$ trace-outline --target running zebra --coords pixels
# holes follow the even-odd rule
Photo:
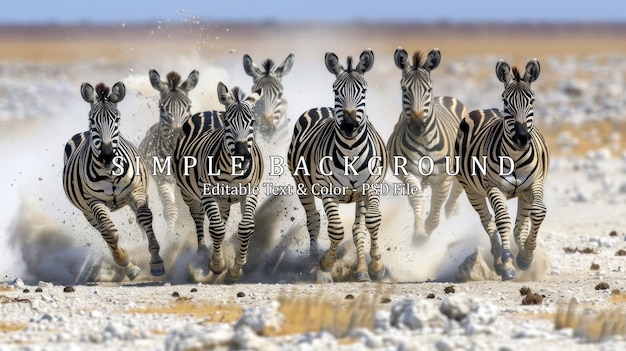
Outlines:
[[[226,278],[227,282],[234,282],[242,276],[243,268],[246,263],[249,242],[254,230],[254,217],[257,203],[258,189],[263,172],[262,154],[254,139],[253,127],[255,119],[253,107],[259,96],[256,92],[246,98],[237,86],[230,90],[221,81],[217,88],[219,101],[227,108],[224,113],[213,111],[195,114],[183,124],[181,136],[174,152],[174,160],[176,179],[184,201],[189,207],[190,213],[195,223],[199,251],[207,250],[204,235],[204,214],[209,218],[209,230],[213,245],[209,268],[215,274],[219,274],[226,268],[222,252],[222,243],[226,234],[225,225],[228,219],[231,205],[240,202],[242,218],[238,228],[240,246],[233,266],[229,268]]]
[[[281,143],[287,139],[288,130],[287,107],[287,102],[283,97],[283,86],[281,82],[282,77],[289,73],[293,65],[295,55],[291,52],[280,66],[275,66],[274,60],[268,59],[264,60],[261,65],[262,69],[257,66],[248,54],[243,55],[243,66],[246,73],[253,78],[253,82],[252,91],[263,91],[262,95],[254,108],[257,122],[254,127],[257,137],[262,136],[271,140],[275,143]]]
[[[152,213],[148,205],[147,187],[148,183],[148,174],[145,165],[141,160],[137,148],[121,135],[119,128],[120,114],[116,105],[125,97],[125,85],[119,81],[110,89],[102,83],[98,84],[95,89],[88,83],[81,84],[81,96],[92,106],[89,115],[89,131],[74,135],[65,146],[64,159],[63,184],[66,195],[73,205],[82,211],[89,223],[99,231],[110,248],[114,261],[119,265],[126,268],[127,275],[131,281],[140,273],[140,269],[132,263],[126,251],[118,245],[119,232],[110,218],[110,212],[129,205],[136,214],[136,219],[139,225],[148,238],[149,244],[151,275],[158,276],[165,274],[163,259],[159,256],[160,247],[152,228]],[[140,169],[132,169],[137,164]]]
[[[529,268],[532,262],[539,228],[546,215],[546,207],[543,200],[543,189],[548,170],[549,154],[545,140],[533,124],[534,111],[533,106],[535,95],[530,86],[539,76],[540,66],[537,60],[528,61],[523,77],[515,66],[512,70],[507,63],[501,60],[496,65],[496,77],[505,85],[502,95],[504,110],[494,109],[473,111],[461,122],[455,146],[455,153],[460,156],[460,170],[457,177],[464,188],[471,204],[479,215],[483,226],[491,240],[491,251],[496,271],[504,280],[513,279],[515,274],[509,240],[511,225],[511,219],[506,206],[507,199],[518,198],[518,207],[515,227],[513,233],[519,252],[516,258],[518,268],[525,270]],[[488,200],[495,213],[495,221],[488,208]]]
[[[296,123],[288,154],[289,170],[296,180],[297,193],[307,215],[307,225],[310,237],[310,256],[317,260],[318,250],[317,241],[320,229],[320,216],[315,206],[315,196],[321,198],[328,221],[328,232],[331,246],[321,259],[318,280],[325,282],[333,282],[330,273],[337,258],[337,248],[345,236],[339,213],[339,203],[356,203],[355,220],[352,230],[357,252],[357,281],[368,281],[370,273],[374,279],[380,279],[385,271],[377,238],[381,221],[380,196],[375,187],[383,181],[388,164],[386,148],[382,139],[368,119],[365,109],[365,94],[368,87],[363,75],[373,67],[374,53],[368,49],[361,53],[357,66],[353,67],[352,57],[348,57],[346,68],[339,63],[337,55],[330,52],[325,55],[326,69],[336,77],[333,87],[335,98],[334,108],[326,107],[311,109],[302,114]],[[366,266],[365,253],[365,240],[369,230],[371,263]]]
[[[419,191],[416,195],[413,191],[407,195],[414,212],[414,234],[416,238],[431,234],[439,223],[442,204],[448,199],[445,207],[448,218],[455,211],[457,200],[463,189],[456,180],[452,172],[447,169],[446,164],[450,164],[454,149],[454,143],[461,119],[467,116],[467,111],[463,104],[455,98],[434,96],[432,90],[431,71],[439,66],[441,55],[439,49],[433,49],[425,58],[419,51],[414,53],[411,65],[407,52],[399,47],[394,54],[395,65],[402,71],[401,87],[402,91],[402,112],[387,145],[390,157],[398,158],[397,164],[405,164],[405,170],[399,168],[393,172],[402,182]],[[423,191],[428,185],[432,190],[430,212],[424,224],[422,217],[422,211],[424,200]]]
[[[170,158],[173,154],[175,146],[178,140],[182,124],[190,117],[191,101],[187,94],[198,84],[199,74],[197,70],[193,70],[185,81],[181,82],[181,77],[177,72],[173,71],[167,74],[166,81],[162,81],[159,74],[156,70],[152,69],[149,72],[149,77],[152,87],[160,92],[159,109],[159,122],[154,124],[149,130],[139,146],[139,150],[146,159],[149,171],[156,182],[159,196],[163,205],[163,210],[169,232],[173,234],[178,215],[177,207],[175,202],[176,186],[175,178],[170,174]],[[155,158],[159,163],[155,165]]]

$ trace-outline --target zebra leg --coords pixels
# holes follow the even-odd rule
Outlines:
[[[99,231],[107,244],[112,254],[115,263],[122,267],[126,268],[127,275],[130,280],[134,280],[141,270],[138,267],[131,263],[128,255],[126,251],[118,245],[119,233],[110,218],[110,211],[108,207],[102,203],[96,203],[91,205],[91,213],[85,211],[84,215],[91,225]]]
[[[164,215],[167,225],[167,229],[169,233],[175,233],[175,227],[178,216],[178,210],[175,201],[176,184],[172,181],[157,180],[157,188],[159,196],[163,206]],[[161,177],[166,177],[164,176],[158,176]]]
[[[507,198],[502,192],[501,190],[495,187],[488,188],[488,197],[495,214],[497,228],[502,245],[502,252],[501,256],[503,268],[501,275],[503,280],[507,280],[515,278],[515,271],[513,264],[512,256],[510,250],[509,235],[511,227],[511,218],[507,210],[506,203]]]
[[[238,227],[238,234],[240,241],[240,245],[239,250],[236,256],[234,266],[229,269],[226,279],[227,282],[233,282],[242,277],[243,269],[247,261],[247,253],[250,240],[254,232],[255,226],[254,219],[257,203],[257,196],[250,193],[242,203],[242,218]]]
[[[523,246],[524,246],[521,240],[525,240],[528,235],[529,225],[528,219],[530,212],[530,203],[525,200],[523,196],[519,196],[518,199],[518,204],[516,220],[514,229],[513,234],[514,234],[514,238],[519,249],[518,255],[516,257],[517,264],[519,268],[525,270],[529,268],[530,262],[525,262],[522,256]]]
[[[463,188],[461,184],[453,176],[452,183],[450,193],[446,202],[445,208],[446,218],[449,218],[453,216],[458,214],[458,199],[462,192],[463,192]]]
[[[213,247],[209,267],[214,274],[221,274],[225,267],[225,263],[221,249],[222,242],[225,236],[225,225],[222,220],[218,205],[214,198],[206,197],[203,200],[203,206],[207,216],[209,219],[209,230],[211,238],[213,242]]]
[[[414,238],[419,238],[428,237],[424,228],[424,223],[422,217],[424,200],[422,183],[421,179],[411,174],[407,176],[399,176],[400,180],[412,188],[417,188],[419,193],[415,194],[412,193],[408,195],[408,199],[410,204],[413,209],[414,215],[414,225],[413,234]]]
[[[218,203],[221,218],[225,225],[226,225],[227,222],[230,215],[231,205],[231,204],[225,202],[223,203]],[[243,215],[243,210],[242,213]]]
[[[429,236],[436,228],[439,225],[442,206],[444,202],[448,196],[451,184],[451,178],[447,177],[442,181],[443,182],[431,184],[432,193],[431,200],[430,212],[425,222],[425,228],[426,232]]]
[[[199,253],[208,251],[205,240],[204,229],[204,218],[205,214],[201,202],[196,200],[190,196],[182,193],[182,197],[187,206],[189,207],[189,211],[195,225],[197,238],[197,249]]]
[[[322,272],[330,273],[337,259],[337,250],[344,237],[344,231],[339,214],[338,201],[332,197],[325,197],[323,200],[324,209],[328,219],[328,233],[330,240],[330,247],[323,256],[320,261],[320,267]],[[324,277],[326,282],[332,282],[332,278],[328,277]]]
[[[530,234],[527,238],[520,238],[520,244],[522,244],[524,250],[519,249],[523,254],[518,261],[529,266],[533,259],[534,251],[536,247],[537,234],[542,223],[546,216],[547,210],[543,200],[543,184],[538,182],[534,184],[533,183],[532,194],[533,201],[530,210],[531,229]]]
[[[313,195],[307,190],[306,194],[298,195],[301,203],[306,213],[307,221],[307,228],[309,233],[310,241],[310,257],[312,261],[317,262],[319,255],[318,239],[320,228],[320,215],[315,205],[315,199]]]
[[[382,256],[381,251],[378,245],[378,234],[382,217],[380,209],[380,195],[375,193],[369,193],[367,197],[367,210],[365,214],[365,224],[369,232],[370,238],[370,254],[371,260],[368,267],[368,271],[371,277],[375,280],[379,280],[385,275],[385,267],[381,259]]]
[[[479,216],[483,227],[490,239],[491,247],[491,253],[494,260],[494,267],[497,274],[501,275],[503,270],[502,257],[502,243],[499,235],[497,235],[496,225],[490,212],[485,197],[479,194],[467,192],[467,197],[470,203]]]
[[[356,249],[357,256],[356,277],[358,282],[363,282],[370,281],[369,274],[368,276],[365,254],[365,240],[367,233],[365,222],[365,216],[366,210],[365,205],[365,201],[357,201],[355,208],[355,221],[352,228],[353,239]]]
[[[129,203],[136,215],[136,221],[148,239],[148,248],[151,255],[150,266],[152,276],[160,276],[165,274],[164,262],[159,254],[160,246],[154,233],[152,224],[153,220],[153,215],[148,205],[146,195],[143,193],[138,195],[134,195],[130,200]]]

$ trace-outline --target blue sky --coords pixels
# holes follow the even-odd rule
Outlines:
[[[0,24],[17,23],[21,24],[38,23],[127,23],[163,20],[180,21],[191,15],[203,21],[266,21],[289,22],[305,20],[344,21],[360,20],[381,21],[437,21],[504,22],[519,21],[542,22],[554,21],[563,22],[626,22],[626,2],[617,0],[595,0],[590,2],[538,0],[463,0],[459,1],[443,0],[363,0],[359,1],[299,0],[264,0],[208,1],[145,0],[65,1],[36,0],[32,1],[17,0],[3,3],[3,8],[0,14]]]

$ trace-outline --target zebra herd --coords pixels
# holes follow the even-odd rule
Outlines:
[[[518,209],[513,234],[519,250],[515,261],[517,268],[524,270],[531,266],[539,228],[546,214],[542,191],[548,167],[548,147],[533,123],[534,94],[530,87],[540,74],[539,62],[535,59],[527,63],[524,73],[500,60],[496,66],[496,77],[504,84],[503,109],[476,110],[469,112],[456,98],[433,96],[431,74],[441,61],[441,52],[435,48],[426,55],[416,51],[411,58],[405,49],[398,48],[392,58],[401,72],[402,108],[398,122],[386,143],[373,126],[366,112],[367,81],[364,76],[374,65],[374,52],[369,49],[362,51],[357,63],[349,56],[344,64],[331,51],[325,54],[325,66],[333,76],[334,107],[313,108],[303,113],[296,122],[287,152],[289,171],[298,190],[296,194],[305,211],[310,242],[309,257],[316,263],[317,281],[332,282],[331,274],[344,234],[338,204],[355,203],[355,216],[352,232],[357,254],[356,280],[382,279],[386,271],[378,241],[382,215],[380,190],[389,169],[394,169],[393,175],[417,191],[407,194],[414,215],[413,236],[426,239],[439,224],[443,203],[447,217],[455,212],[458,197],[464,190],[490,239],[495,271],[505,280],[514,279],[515,272],[509,240],[511,220],[506,207],[506,199],[518,198]],[[275,141],[287,133],[288,122],[281,78],[290,72],[295,59],[292,53],[279,65],[268,59],[258,67],[247,53],[243,58],[244,72],[253,78],[252,93],[247,97],[240,88],[217,83],[217,97],[225,110],[192,113],[192,104],[188,94],[199,82],[199,73],[194,69],[184,82],[178,73],[170,72],[163,80],[156,70],[149,70],[149,82],[159,93],[159,122],[152,126],[138,148],[122,136],[119,129],[120,113],[116,106],[125,96],[125,85],[119,81],[111,89],[101,83],[94,88],[88,82],[81,85],[81,95],[90,105],[88,131],[74,135],[65,146],[63,186],[69,200],[103,236],[116,262],[132,281],[141,271],[118,244],[118,233],[109,213],[129,204],[136,214],[137,222],[148,238],[151,274],[158,277],[166,272],[159,252],[160,248],[152,227],[152,213],[148,205],[147,187],[149,174],[154,178],[163,206],[168,232],[174,232],[178,215],[176,200],[178,190],[195,223],[198,251],[209,253],[204,234],[205,215],[212,244],[208,267],[213,274],[220,275],[227,267],[222,251],[231,206],[240,203],[241,219],[238,226],[239,248],[226,273],[225,281],[234,282],[242,276],[251,237],[254,233],[258,193],[250,190],[258,187],[264,174],[264,156],[257,140],[262,137]],[[328,221],[329,247],[322,256],[317,245],[322,219],[316,207],[315,197],[320,198]],[[429,216],[422,220],[425,187],[432,188]],[[430,169],[423,171],[423,157],[430,158]],[[366,240],[369,235],[370,261],[366,260]],[[241,189],[234,192],[206,191],[212,189]],[[314,192],[318,187],[342,191]],[[504,172],[503,159],[510,161]]]

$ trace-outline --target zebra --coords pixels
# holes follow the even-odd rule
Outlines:
[[[172,155],[179,136],[181,127],[191,114],[191,101],[187,94],[198,84],[199,74],[198,70],[193,70],[185,81],[181,82],[181,77],[177,72],[173,71],[167,74],[166,81],[162,81],[159,74],[154,68],[148,71],[151,86],[160,93],[159,108],[159,122],[150,127],[146,135],[139,145],[139,149],[144,157],[148,160],[148,168],[157,185],[157,190],[163,206],[164,214],[167,224],[168,232],[174,232],[178,215],[178,211],[175,200],[176,196],[176,182],[169,169],[165,171],[156,169],[154,158],[158,159],[160,166],[169,167],[170,163],[169,159]]]
[[[362,52],[355,68],[349,55],[345,68],[340,64],[337,55],[331,52],[325,54],[326,69],[336,77],[333,87],[335,99],[334,107],[313,108],[303,113],[296,122],[288,153],[288,167],[296,182],[298,198],[305,210],[310,241],[310,257],[316,260],[318,253],[318,237],[320,229],[320,215],[315,206],[315,197],[321,198],[328,221],[328,233],[330,240],[330,247],[319,261],[318,281],[333,282],[330,273],[337,258],[338,247],[345,236],[339,213],[339,203],[355,203],[355,221],[352,229],[354,242],[357,248],[356,280],[368,281],[371,274],[375,280],[382,278],[385,270],[377,240],[381,221],[380,194],[375,187],[383,182],[388,164],[388,157],[384,142],[367,117],[365,109],[365,95],[368,85],[363,75],[373,67],[374,55],[370,48]],[[365,259],[365,239],[369,230],[371,263],[367,267]],[[339,193],[321,194],[332,189],[341,189]]]
[[[429,236],[439,224],[441,207],[448,196],[445,208],[447,218],[455,212],[457,200],[463,190],[452,174],[446,168],[454,151],[454,144],[461,119],[467,116],[467,110],[461,102],[452,97],[433,96],[432,90],[431,71],[437,68],[441,59],[441,52],[435,48],[425,58],[419,50],[413,54],[413,63],[409,64],[409,56],[404,48],[397,48],[394,55],[395,64],[402,72],[401,86],[402,90],[402,111],[387,144],[389,155],[405,166],[406,171],[399,168],[393,171],[402,182],[419,191],[415,195],[412,191],[409,195],[409,200],[414,212],[414,238]],[[422,217],[422,209],[424,200],[423,189],[428,186],[432,187],[432,195],[429,214],[424,224]],[[433,162],[427,168],[428,162],[423,162],[424,157]]]
[[[240,202],[242,218],[238,228],[240,246],[233,266],[229,268],[226,278],[227,282],[234,282],[242,276],[247,257],[248,244],[255,228],[254,221],[255,210],[257,205],[258,189],[263,171],[262,154],[254,139],[253,127],[255,119],[253,107],[260,95],[255,92],[246,98],[238,86],[230,90],[220,81],[217,88],[219,102],[225,106],[226,112],[209,111],[195,114],[183,124],[181,135],[174,152],[174,166],[176,180],[184,201],[188,207],[196,227],[198,251],[207,251],[204,235],[204,213],[209,219],[209,233],[214,244],[208,268],[216,275],[222,273],[225,267],[225,263],[222,252],[222,242],[226,233],[225,223],[228,219],[231,205]]]
[[[122,135],[119,129],[120,115],[117,105],[124,98],[126,90],[123,83],[118,82],[110,89],[102,83],[98,84],[95,89],[88,83],[81,84],[81,95],[91,106],[89,114],[89,130],[75,135],[66,144],[64,152],[63,187],[70,202],[81,211],[90,224],[99,231],[108,245],[114,260],[118,265],[125,267],[128,278],[133,281],[141,270],[132,263],[126,251],[118,245],[119,232],[110,218],[110,213],[123,207],[129,205],[136,214],[136,221],[148,238],[149,244],[151,275],[160,276],[165,273],[164,263],[159,254],[160,246],[155,236],[152,226],[152,213],[149,207],[147,194],[148,178],[147,168],[140,158],[139,150]],[[138,169],[133,169],[134,165],[138,165]]]
[[[532,262],[539,228],[546,215],[546,207],[543,200],[543,189],[548,170],[549,154],[546,142],[533,123],[535,94],[531,89],[531,84],[539,77],[540,65],[537,59],[532,59],[527,63],[523,77],[515,66],[513,69],[504,61],[500,59],[496,65],[496,77],[505,85],[502,95],[504,110],[494,109],[472,111],[461,121],[455,145],[455,153],[460,156],[457,178],[464,188],[469,201],[480,217],[483,226],[491,240],[491,252],[494,258],[494,267],[503,280],[513,279],[515,274],[509,240],[511,225],[511,219],[506,206],[507,199],[518,198],[517,216],[513,233],[519,252],[516,257],[517,267],[523,270],[528,269]],[[484,161],[486,166],[484,171],[476,169],[476,165]],[[489,212],[487,200],[494,210],[495,217]]]
[[[261,63],[262,69],[257,66],[248,54],[244,54],[243,59],[243,65],[245,73],[253,78],[253,82],[252,91],[263,91],[262,95],[254,107],[254,111],[256,115],[255,132],[257,137],[261,136],[278,144],[287,139],[288,135],[287,101],[283,97],[283,86],[281,82],[282,77],[290,72],[294,62],[294,54],[290,53],[280,65],[276,66],[274,61],[268,58]]]

